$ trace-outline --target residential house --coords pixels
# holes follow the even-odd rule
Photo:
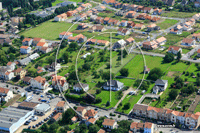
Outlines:
[[[147,74],[150,72],[150,68],[149,68],[146,66],[144,66],[144,73]]]
[[[126,11],[120,10],[114,13],[116,14],[114,15],[119,16],[125,16],[126,15]]]
[[[60,63],[56,63],[54,62],[49,66],[48,70],[49,68],[49,71],[56,71],[60,69],[61,67]]]
[[[118,26],[120,23],[120,21],[119,20],[111,19],[108,21],[108,25],[114,26]]]
[[[83,21],[87,19],[87,14],[83,13],[83,14],[78,15],[76,18],[77,21]]]
[[[124,86],[124,83],[120,82],[116,80],[110,80],[112,81],[109,80],[105,83],[104,84],[102,87],[103,89],[108,90],[117,91],[121,90]]]
[[[46,71],[44,67],[42,67],[38,66],[37,69],[37,73],[39,74]]]
[[[200,49],[198,49],[197,52],[197,57],[200,57]]]
[[[144,133],[154,133],[156,129],[156,127],[154,123],[146,122],[145,121],[144,129]]]
[[[104,26],[100,25],[95,25],[95,31],[98,32],[102,32],[106,30]]]
[[[91,124],[95,124],[95,123],[97,119],[95,118],[91,118],[86,121],[86,125],[89,126]]]
[[[132,110],[134,115],[142,117],[146,117],[147,116],[146,113],[147,115],[147,110],[148,106],[143,104],[135,104],[133,108],[133,110]]]
[[[183,27],[180,25],[178,25],[176,26],[170,30],[170,33],[175,34],[182,34]]]
[[[113,129],[117,126],[117,122],[115,120],[109,119],[104,119],[104,122],[102,124],[104,128],[109,129]]]
[[[144,10],[144,6],[138,6],[136,10],[138,12],[142,12]]]
[[[54,49],[51,47],[42,47],[40,50],[41,52],[45,54],[46,53],[48,53],[52,51]]]
[[[182,53],[182,48],[180,47],[174,46],[169,46],[168,51],[168,52],[176,55],[179,51]]]
[[[122,3],[118,2],[116,2],[113,6],[116,8],[121,8],[122,7]]]
[[[144,130],[144,126],[145,124],[144,123],[132,122],[130,126],[130,131],[134,133],[139,132],[145,131]]]
[[[77,6],[76,2],[66,1],[63,2],[59,4],[63,7],[64,7],[68,5],[74,5],[75,8]]]
[[[199,125],[199,120],[200,122],[199,118],[200,119],[199,115],[187,113],[185,115],[185,125],[189,127],[189,129],[193,129],[194,128],[198,125]]]
[[[85,24],[83,23],[82,23],[78,25],[77,29],[79,30],[83,30],[89,27]]]
[[[73,88],[76,92],[79,92],[83,90],[84,91],[88,91],[89,89],[89,85],[87,84],[82,83],[78,83],[74,85]]]
[[[15,76],[19,78],[20,79],[24,78],[27,72],[27,71],[21,68],[17,68],[16,70],[13,70]]]
[[[24,77],[23,82],[25,84],[29,85],[32,78],[30,77],[26,77],[28,76]]]
[[[156,21],[160,20],[160,17],[154,17],[150,20],[153,22],[158,22]]]
[[[90,17],[90,21],[95,21],[97,17],[96,15],[91,15]]]
[[[196,41],[193,39],[188,38],[184,38],[182,41],[181,45],[190,46],[196,45]]]
[[[93,109],[90,109],[89,111],[88,109],[84,116],[86,119],[95,118],[99,117],[98,116],[97,114],[98,112]]]
[[[45,42],[39,42],[36,46],[37,49],[40,50],[43,48],[41,47],[48,47],[48,44]]]
[[[134,11],[129,11],[126,13],[126,17],[129,18],[134,18],[134,17],[136,14],[136,12]]]
[[[32,42],[32,46],[36,46],[39,42],[45,42],[45,39],[39,38],[34,38]]]
[[[24,38],[22,42],[22,45],[25,46],[30,46],[32,43],[33,39],[31,38]]]
[[[68,37],[72,37],[74,35],[70,32],[63,32],[59,34],[59,38],[62,39],[63,38],[64,39],[68,39]]]
[[[97,40],[97,43],[95,44],[103,46],[108,46],[109,45],[109,41],[103,40]]]
[[[57,113],[58,112],[63,113],[66,111],[67,107],[65,103],[65,101],[59,101],[56,105],[55,109]]]
[[[196,41],[200,41],[200,33],[195,33],[192,35],[192,39],[195,39]]]
[[[8,62],[7,64],[7,68],[12,71],[15,69],[16,64],[13,62]]]
[[[196,20],[199,20],[200,18],[200,13],[196,13],[198,14],[195,14],[192,18]]]
[[[82,119],[87,111],[85,108],[86,107],[78,106],[76,110],[78,113],[78,115],[82,117]]]
[[[31,80],[31,85],[33,88],[37,88],[43,90],[47,89],[49,85],[46,81],[46,79],[41,77],[42,76],[37,76],[36,78],[32,79]]]
[[[153,11],[153,15],[161,15],[163,12],[163,10],[161,9],[155,8]]]
[[[95,21],[97,24],[102,24],[104,19],[101,17],[97,17]]]
[[[78,12],[75,10],[71,11],[68,11],[67,14],[68,17],[75,16]]]
[[[148,118],[154,119],[158,119],[158,114],[160,110],[160,108],[159,108],[148,106],[147,110],[147,114]]]
[[[161,28],[156,28],[159,27],[155,24],[150,24],[152,25],[147,26],[147,31],[159,30]]]
[[[177,119],[179,114],[179,111],[172,111],[171,114],[171,122],[176,123],[177,123]]]
[[[80,34],[76,36],[75,36],[77,40],[77,43],[82,43],[87,41],[87,37],[81,34]]]
[[[126,20],[122,20],[119,25],[119,26],[126,27],[127,25],[127,21]]]
[[[53,76],[52,79],[52,84],[53,88],[58,90],[65,91],[68,89],[69,85],[67,82],[65,77],[61,76]]]
[[[50,121],[53,122],[59,121],[62,117],[62,113],[56,113],[55,115],[51,117]]]
[[[167,41],[168,40],[164,37],[159,37],[161,38],[156,39],[156,42],[160,45],[164,45]]]
[[[173,6],[175,4],[175,0],[167,0],[167,3],[165,3],[169,6]]]
[[[163,91],[167,88],[168,84],[168,80],[157,79],[153,88],[153,93],[157,94],[158,92],[162,92]]]
[[[124,41],[126,41],[126,45],[130,44],[134,42],[135,42],[135,38],[134,40],[132,37],[129,38]]]
[[[146,13],[152,13],[153,11],[154,10],[150,7],[144,7],[143,12]]]
[[[139,29],[140,30],[145,28],[145,25],[141,23],[140,24],[136,23],[134,27],[135,29]]]
[[[142,13],[140,14],[135,18],[142,20],[145,20],[147,15],[146,13]]]
[[[0,87],[0,102],[6,101],[7,102],[11,99],[13,98],[13,92],[10,90],[9,89]]]
[[[138,6],[138,5],[133,4],[129,6],[129,10],[134,11],[136,11]]]
[[[54,21],[58,21],[56,22],[62,21],[66,21],[67,19],[67,14],[65,13],[58,15],[55,17],[54,16]]]
[[[127,28],[119,28],[117,34],[120,35],[125,35],[123,36],[130,34],[130,30]]]
[[[87,42],[87,44],[96,44],[97,43],[97,39],[88,39]]]
[[[130,5],[126,3],[122,5],[122,9],[124,10],[128,9]]]
[[[20,49],[20,53],[23,54],[29,54],[31,51],[31,47],[27,46],[21,46]]]
[[[128,21],[127,24],[127,28],[133,28],[136,24],[132,21]]]
[[[146,49],[152,50],[153,49],[157,49],[158,47],[158,43],[155,41],[146,41],[148,42],[143,42],[143,48]]]
[[[115,43],[114,42],[113,49],[121,48],[125,48],[124,47],[126,44],[126,42],[122,39],[120,40]]]
[[[81,12],[86,10],[82,7],[79,7],[75,9],[76,11],[80,13]]]
[[[14,78],[14,73],[9,71],[8,70],[5,74],[5,80],[12,80],[10,79]]]
[[[183,125],[184,125],[185,119],[185,113],[183,112],[179,112],[178,116],[176,116],[178,122],[182,124]]]
[[[106,133],[105,130],[101,129],[96,133]]]
[[[106,10],[106,7],[104,6],[100,6],[96,7],[96,9],[98,12],[102,12]]]
[[[7,71],[8,73],[8,68],[4,66],[0,66],[0,79],[5,79],[5,75]]]
[[[20,60],[18,60],[18,61],[21,66],[25,66],[29,64],[31,61],[32,60],[28,57],[25,58]]]
[[[113,4],[117,2],[114,0],[103,0],[102,3],[108,5],[115,5]]]
[[[185,22],[182,27],[183,27],[184,32],[185,31],[188,31],[192,29],[192,24],[189,22]]]
[[[108,24],[108,21],[112,18],[106,17],[104,19],[104,24]]]

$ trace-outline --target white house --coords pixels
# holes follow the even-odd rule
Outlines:
[[[59,38],[62,39],[64,36],[64,39],[69,39],[67,38],[71,36],[72,38],[73,34],[70,32],[63,32],[59,34]]]
[[[119,48],[123,48],[126,44],[126,43],[127,42],[122,39],[120,40],[115,43],[114,44],[113,49]]]
[[[177,122],[178,114],[179,116],[179,111],[172,111],[171,114],[171,122],[176,123]]]
[[[127,28],[128,29],[124,28],[119,28],[117,34],[120,35],[126,35],[130,34],[130,30]]]
[[[109,119],[104,119],[104,122],[102,123],[103,127],[109,129],[113,129],[117,126],[117,122],[115,120]]]
[[[40,50],[41,50],[42,47],[48,47],[48,44],[45,42],[39,42],[38,44],[37,42],[36,48]]]
[[[190,46],[196,45],[196,43],[195,39],[186,38],[185,37],[182,41],[181,45]]]
[[[101,87],[106,90],[110,90],[111,89],[113,91],[117,91],[121,90],[124,86],[124,83],[122,83],[116,80],[111,80],[111,83],[110,80],[109,80]]]
[[[8,62],[7,64],[7,68],[12,71],[13,70],[15,69],[16,64],[13,62]]]
[[[166,43],[167,39],[165,37],[161,37],[157,39],[156,38],[156,42],[159,44],[157,45],[164,45]]]
[[[182,48],[181,47],[173,46],[169,46],[168,51],[169,53],[176,54],[180,51],[182,54]]]
[[[23,46],[30,46],[32,43],[33,39],[29,38],[24,38],[24,40],[22,42]]]
[[[73,86],[73,89],[78,92],[82,91],[80,90],[88,91],[89,89],[89,85],[88,84],[78,83],[77,84]]]
[[[31,81],[31,85],[33,88],[37,88],[43,90],[47,89],[49,84],[46,82],[46,79],[41,77],[42,76],[37,76],[36,78],[32,79],[31,79],[30,83]]]
[[[167,88],[168,84],[168,80],[165,80],[157,79],[153,88],[153,93],[157,94],[158,92],[162,92],[163,91]]]
[[[8,89],[0,87],[0,102],[4,101],[8,102],[8,100],[13,98],[13,92]]]
[[[8,70],[5,74],[5,80],[12,80],[10,79],[14,78],[14,73],[12,72],[8,72]]]
[[[52,84],[53,88],[57,89],[57,90],[61,89],[61,91],[66,91],[67,90],[69,85],[68,84],[65,77],[61,76],[53,76],[52,80]]]
[[[65,105],[65,101],[59,101],[56,106],[56,111],[59,112],[63,113],[67,108],[66,103]]]
[[[120,24],[119,25],[119,26],[126,27],[128,22],[129,21],[123,20],[122,20]]]
[[[21,46],[20,49],[20,53],[25,54],[29,54],[31,51],[31,47],[27,46]]]

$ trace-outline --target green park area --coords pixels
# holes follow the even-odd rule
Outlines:
[[[178,24],[178,20],[170,19],[165,19],[165,20],[161,22],[156,24],[158,26],[162,29],[166,29],[176,24],[177,22]]]

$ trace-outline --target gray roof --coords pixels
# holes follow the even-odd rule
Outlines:
[[[6,66],[0,66],[0,72],[4,73],[8,70]]]
[[[32,61],[35,57],[36,58],[41,56],[37,53],[35,53],[29,56],[29,57]]]
[[[78,83],[73,86],[76,87],[83,88],[81,87],[85,88],[89,85],[88,84],[80,83],[81,84]]]
[[[168,80],[157,79],[155,83],[156,84],[164,84],[168,83]]]
[[[45,103],[43,103],[39,104],[36,108],[37,112],[38,110],[41,111],[45,111],[49,109],[50,107],[50,105]]]
[[[141,110],[146,111],[148,107],[147,105],[139,104],[135,104],[133,108],[133,110]]]
[[[125,84],[123,83],[122,83],[116,80],[111,80],[111,84],[110,85],[110,80],[106,82],[103,86],[104,87],[110,87],[110,86],[118,88],[119,87],[121,87]]]
[[[8,108],[4,108],[0,113],[0,119],[1,117],[0,122],[0,127],[9,128],[15,123],[19,121],[19,119],[23,117],[28,113],[31,112],[26,110],[16,108],[14,107],[6,107]]]
[[[19,62],[21,65],[25,65],[26,63],[30,63],[31,61],[32,60],[28,57],[25,58],[21,60],[19,60]]]

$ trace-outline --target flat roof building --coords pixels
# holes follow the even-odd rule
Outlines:
[[[28,120],[34,115],[34,111],[31,111],[20,109],[13,107],[9,106],[11,107],[4,108],[0,113],[0,132],[6,132],[13,133]]]

